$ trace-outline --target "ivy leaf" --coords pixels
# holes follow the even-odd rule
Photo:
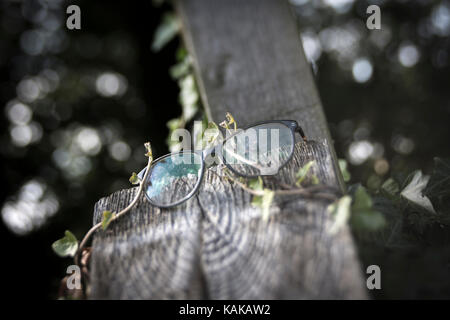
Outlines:
[[[275,193],[274,191],[268,189],[264,189],[264,193],[262,201],[262,205],[263,213],[262,215],[263,221],[267,221],[269,216],[269,212],[271,204],[272,204]]]
[[[170,68],[169,72],[172,79],[177,80],[187,75],[188,75],[191,70],[191,60],[189,56],[187,56],[180,62],[179,62]]]
[[[330,234],[334,234],[342,228],[347,222],[351,216],[351,212],[350,207],[352,199],[349,195],[347,195],[340,198],[340,199],[328,206],[328,210],[334,217],[334,222],[330,229]]]
[[[74,256],[78,248],[78,242],[75,236],[68,230],[65,231],[65,236],[62,238],[56,241],[52,244],[52,248],[56,254],[60,256],[61,257],[71,256],[72,257]]]
[[[263,221],[267,221],[269,217],[271,204],[272,204],[275,193],[275,192],[269,189],[264,189],[264,192],[262,196],[254,196],[251,203],[253,206],[260,207],[262,210],[262,219]]]
[[[412,178],[407,186],[401,191],[400,195],[404,198],[413,203],[423,208],[432,213],[436,213],[433,207],[431,202],[428,197],[422,194],[422,190],[426,187],[430,177],[422,174],[421,170],[416,170],[413,174]]]
[[[258,196],[254,195],[252,199],[251,205],[255,207],[259,207],[262,208],[262,202],[263,196]]]
[[[182,119],[178,118],[176,118],[169,120],[166,124],[169,130],[169,131],[173,131],[181,127],[183,122]]]
[[[381,186],[381,188],[380,188],[383,193],[392,198],[393,197],[394,197],[398,194],[400,190],[399,185],[393,178],[388,178]]]
[[[354,202],[352,206],[352,210],[357,211],[371,209],[373,204],[370,196],[367,192],[365,188],[359,185],[354,194]]]
[[[258,191],[263,190],[263,181],[261,177],[257,177],[259,178],[256,178],[249,180],[248,185],[250,189]]]
[[[232,113],[227,112],[226,115],[226,120],[225,120],[219,124],[222,127],[228,130],[232,124],[234,127],[234,131],[238,130],[237,129],[237,124],[234,118],[231,114]]]
[[[364,187],[358,186],[354,194],[354,200],[353,204],[351,208],[352,212],[351,219],[352,226],[358,229],[366,230],[371,231],[376,231],[386,226],[386,220],[383,214],[373,208],[373,203],[372,199]]]
[[[425,189],[422,190],[423,194],[427,196],[432,202],[434,206],[438,211],[445,212],[450,214],[450,159],[435,158],[433,171],[430,179]]]
[[[263,191],[263,195],[259,196],[254,195],[251,203],[253,206],[262,208],[262,217],[263,221],[267,221],[269,214],[270,207],[274,197],[275,192],[269,189],[263,187],[263,181],[261,177],[257,177],[248,181],[248,187],[253,190],[258,191]]]
[[[352,211],[352,224],[355,228],[360,229],[371,231],[376,231],[385,227],[386,225],[386,220],[384,216],[381,212],[374,210],[365,210],[363,211],[358,211],[354,215]]]
[[[106,230],[111,222],[114,219],[115,215],[116,214],[108,210],[104,210],[106,211],[103,211],[102,225],[102,229],[105,230]]]
[[[169,134],[166,140],[166,142],[169,148],[170,152],[176,152],[181,150],[182,146],[180,142],[176,141],[175,141],[171,139],[173,131],[184,126],[184,122],[182,118],[176,118],[169,120],[166,124],[169,129]]]
[[[297,186],[301,186],[301,184],[307,176],[308,173],[310,169],[315,162],[316,161],[312,160],[307,163],[301,168],[300,168],[296,174],[296,178],[297,178],[296,184]],[[316,178],[318,181],[317,177]]]
[[[228,125],[229,126],[234,125],[234,131],[238,130],[237,129],[237,124],[234,118],[231,114],[232,113],[227,112],[226,114],[226,118]]]
[[[179,30],[179,25],[175,15],[170,13],[164,15],[162,22],[156,30],[152,44],[152,51],[156,52],[160,50],[176,36]]]
[[[450,196],[450,159],[434,158],[434,166],[432,175],[427,186],[424,191],[427,195],[434,196]]]
[[[197,112],[198,108],[199,95],[197,89],[195,82],[194,75],[190,74],[179,80],[180,92],[179,100],[182,107],[182,114],[183,112],[182,118],[185,123],[191,120]]]
[[[134,185],[139,184],[139,179],[136,173],[134,171],[129,179],[130,183]]]
[[[344,159],[339,159],[338,161],[339,165],[344,181],[345,182],[347,182],[351,179],[351,175],[348,170],[348,165],[346,160]]]
[[[188,55],[188,53],[186,47],[182,45],[182,46],[179,47],[176,52],[176,61],[179,62],[183,61]]]
[[[214,145],[215,141],[217,140],[220,135],[220,131],[216,123],[214,122],[208,122],[208,124],[204,132],[202,137],[204,145],[204,148],[208,148]]]

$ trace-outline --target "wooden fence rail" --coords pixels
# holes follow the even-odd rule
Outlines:
[[[263,221],[261,209],[252,207],[250,194],[223,177],[220,166],[207,169],[198,196],[175,208],[163,209],[152,207],[143,197],[128,215],[111,224],[106,232],[99,232],[95,235],[91,260],[91,298],[108,299],[168,299],[172,298],[257,299],[366,298],[365,286],[349,228],[345,226],[335,233],[329,231],[334,221],[326,209],[330,201],[318,196],[313,192],[307,196],[276,197],[271,207],[269,221]],[[311,141],[296,143],[294,159],[277,176],[264,179],[266,184],[276,189],[280,183],[294,184],[295,172],[310,160],[316,160],[310,174],[315,174],[323,187],[322,193],[337,195],[344,190],[320,101],[309,67],[304,55],[295,20],[286,1],[274,0],[179,0],[177,4],[177,11],[182,22],[184,38],[190,53],[194,57],[196,74],[202,99],[209,117],[216,121],[221,120],[227,110],[233,114],[241,127],[261,120],[280,119],[294,119],[301,124]],[[120,191],[100,200],[95,206],[94,223],[100,221],[102,210],[120,210],[132,200],[136,192],[134,188]]]

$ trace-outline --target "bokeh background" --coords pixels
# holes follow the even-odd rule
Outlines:
[[[157,52],[151,50],[153,36],[164,15],[173,10],[169,1],[122,1],[2,0],[0,6],[0,104],[2,108],[0,140],[2,187],[0,192],[1,228],[4,273],[11,297],[56,298],[59,282],[71,260],[58,258],[49,247],[68,228],[80,238],[91,226],[93,207],[98,199],[120,189],[129,187],[128,176],[145,165],[143,142],[151,140],[155,156],[167,153],[168,121],[180,115],[179,86],[169,75],[170,66],[175,65],[177,52],[182,44],[178,36]],[[290,0],[299,21],[301,38],[321,96],[338,156],[348,160],[352,183],[360,183],[374,191],[389,177],[406,175],[416,168],[430,174],[434,156],[448,157],[450,153],[450,113],[449,68],[450,2],[435,0]],[[450,296],[450,284],[443,291],[413,289],[410,297],[401,289],[388,291],[385,298]],[[366,27],[366,7],[374,3],[381,7],[383,29],[370,31]],[[81,6],[81,30],[69,30],[65,27],[66,9],[71,3]],[[448,262],[442,273],[423,281],[450,283],[450,252],[446,241],[443,260]],[[402,283],[412,282],[426,271],[426,265],[435,261],[431,259],[419,260],[425,267],[403,276]]]

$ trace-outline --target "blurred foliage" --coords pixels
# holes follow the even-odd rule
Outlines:
[[[173,13],[167,13],[163,16],[162,23],[158,27],[155,32],[154,38],[151,47],[153,51],[159,51],[168,43],[178,34],[180,28],[177,19]]]
[[[433,172],[429,181],[426,187],[423,191],[424,195],[428,197],[432,202],[437,211],[443,214],[450,215],[450,160],[448,159],[434,158],[434,167]]]
[[[13,259],[18,275],[29,272],[29,261],[45,261],[33,269],[33,286],[53,298],[66,263],[53,255],[49,245],[67,226],[80,237],[91,225],[93,205],[100,197],[129,186],[128,179],[131,172],[140,170],[145,164],[141,143],[150,139],[156,155],[167,153],[166,137],[177,128],[190,126],[194,119],[203,119],[190,58],[176,35],[179,27],[169,5],[162,0],[129,2],[40,0],[18,1],[5,0],[0,3],[0,101],[4,111],[1,118],[0,147],[3,177],[6,186],[1,193],[4,242],[13,244],[4,253]],[[450,110],[448,83],[449,65],[450,5],[447,1],[427,0],[383,1],[346,0],[290,0],[298,17],[303,45],[315,77],[339,157],[348,160],[340,163],[346,180],[354,184],[349,190],[360,210],[359,223],[367,225],[366,216],[382,211],[386,227],[369,232],[354,228],[363,265],[380,264],[383,277],[383,291],[373,293],[382,298],[429,298],[450,297],[449,180],[449,158]],[[65,27],[65,8],[70,4],[79,4],[82,12],[82,31],[68,31]],[[382,30],[368,30],[365,26],[367,5],[375,3],[381,6]],[[11,295],[24,296],[19,289],[30,283],[25,278],[23,283],[15,283]],[[429,200],[435,213],[423,206],[424,197]],[[379,225],[384,224],[376,213]],[[351,206],[347,198],[343,205]]]
[[[384,298],[449,298],[450,280],[448,275],[450,252],[450,213],[437,205],[441,202],[433,200],[431,205],[426,195],[427,189],[433,186],[435,181],[439,181],[442,174],[440,164],[448,161],[441,160],[436,163],[431,177],[422,174],[419,170],[413,172],[402,181],[392,177],[386,180],[380,189],[372,195],[373,208],[382,214],[387,223],[384,228],[376,229],[371,233],[354,228],[356,238],[362,260],[365,265],[376,264],[380,265],[383,276],[383,291],[374,293],[375,297]],[[350,193],[361,186],[350,186]],[[447,180],[450,176],[450,169],[445,172]]]
[[[343,176],[353,185],[348,189],[354,198],[363,183],[372,199],[372,210],[378,212],[377,217],[385,220],[384,228],[374,228],[373,232],[355,227],[353,211],[351,220],[363,266],[378,264],[382,272],[382,291],[371,291],[376,298],[450,298],[450,232],[448,204],[449,177],[448,162],[442,160],[450,156],[449,142],[450,138],[450,108],[448,88],[450,32],[450,4],[446,1],[367,1],[359,0],[327,1],[290,0],[297,12],[304,49],[315,76],[338,156],[346,159],[348,164]],[[366,10],[371,3],[381,7],[381,30],[368,30],[365,25],[367,17]],[[436,155],[442,158],[436,161],[433,169],[433,159]],[[430,177],[421,172],[432,173]]]
[[[351,218],[351,223],[353,228],[357,230],[360,229],[366,231],[374,231],[382,229],[386,223],[384,216],[381,212],[374,209],[373,206],[373,202],[371,196],[367,192],[364,187],[358,186],[353,194],[354,200],[351,209],[352,213]]]
[[[17,277],[10,290],[11,296],[23,297],[23,289],[31,283],[43,297],[56,297],[59,280],[64,276],[69,260],[58,259],[49,246],[68,227],[79,239],[92,224],[93,205],[101,197],[123,188],[128,188],[130,173],[141,169],[146,163],[142,142],[151,139],[154,151],[159,155],[169,152],[165,142],[167,134],[166,122],[179,114],[181,109],[177,99],[178,88],[168,73],[168,67],[176,62],[175,52],[180,40],[176,39],[155,54],[151,49],[153,34],[168,7],[165,3],[153,8],[152,2],[132,1],[127,2],[39,0],[15,1],[0,1],[0,102],[4,111],[1,116],[0,149],[3,177],[6,187],[1,190],[2,235],[4,243],[15,243],[6,248],[6,253],[14,262],[14,272],[18,275],[28,274],[31,269],[35,277]],[[66,8],[71,3],[81,7],[81,30],[70,31],[65,28]],[[30,261],[42,262],[31,267]]]

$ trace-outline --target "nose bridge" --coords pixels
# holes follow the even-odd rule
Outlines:
[[[218,146],[214,146],[209,148],[208,148],[202,151],[202,156],[204,160],[207,156],[208,156],[212,154]]]

